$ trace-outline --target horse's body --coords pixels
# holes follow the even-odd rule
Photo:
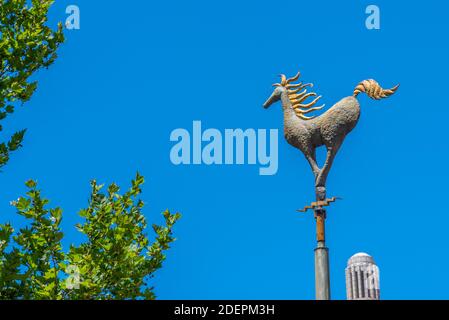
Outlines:
[[[334,106],[318,117],[308,120],[303,120],[297,117],[290,105],[283,105],[284,113],[284,136],[288,143],[302,151],[309,163],[317,179],[317,184],[324,186],[327,173],[323,171],[331,167],[333,160],[345,137],[356,125],[360,116],[360,106],[357,100],[353,97],[347,97],[338,102]],[[316,161],[316,148],[324,145],[328,151],[326,162],[321,171],[319,168]]]
[[[348,97],[343,99],[323,114],[315,118],[308,121],[301,120],[294,114],[292,114],[286,110],[284,112],[284,134],[287,142],[299,149],[306,154],[313,152],[311,149],[324,145],[329,148],[336,145],[340,144],[344,138],[356,125],[360,116],[360,109],[358,101],[353,97]]]

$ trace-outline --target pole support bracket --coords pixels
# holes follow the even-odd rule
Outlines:
[[[331,206],[329,205],[337,200],[341,200],[343,198],[337,197],[331,197],[333,198],[324,199],[326,200],[312,202],[311,205],[306,206],[302,209],[298,209],[297,212],[301,212],[304,213],[308,211],[309,210],[314,210],[315,212],[315,217],[320,213],[317,211],[324,211],[324,215],[326,215],[325,211],[326,210],[322,208],[325,207]]]

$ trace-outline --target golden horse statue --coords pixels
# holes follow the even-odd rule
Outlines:
[[[367,94],[370,98],[378,100],[388,97],[395,93],[399,85],[387,90],[383,89],[375,80],[366,80],[359,83],[356,87],[352,96],[344,98],[324,113],[316,117],[309,117],[305,115],[321,109],[325,106],[314,107],[321,97],[313,92],[307,92],[307,86],[312,88],[313,84],[292,83],[300,78],[300,72],[295,76],[287,79],[285,75],[281,75],[281,82],[274,84],[275,90],[264,105],[264,109],[281,100],[284,114],[284,134],[288,143],[296,148],[300,149],[308,161],[314,174],[316,187],[325,187],[326,180],[334,159],[346,136],[356,125],[360,116],[360,104],[356,98],[362,92]],[[327,150],[326,159],[322,168],[317,165],[316,156],[316,148],[324,145]],[[306,99],[316,97],[310,102],[305,104]]]

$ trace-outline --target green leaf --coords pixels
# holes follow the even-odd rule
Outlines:
[[[37,183],[33,180],[28,180],[25,184],[27,187],[31,189],[36,187],[37,185]]]

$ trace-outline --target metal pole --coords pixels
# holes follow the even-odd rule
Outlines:
[[[325,244],[325,228],[326,210],[321,207],[315,209],[317,241],[317,247],[315,250],[315,278],[316,296],[316,300],[330,300],[330,284],[329,261],[329,251]],[[324,201],[326,197],[326,191],[325,187],[316,187],[316,201]]]

